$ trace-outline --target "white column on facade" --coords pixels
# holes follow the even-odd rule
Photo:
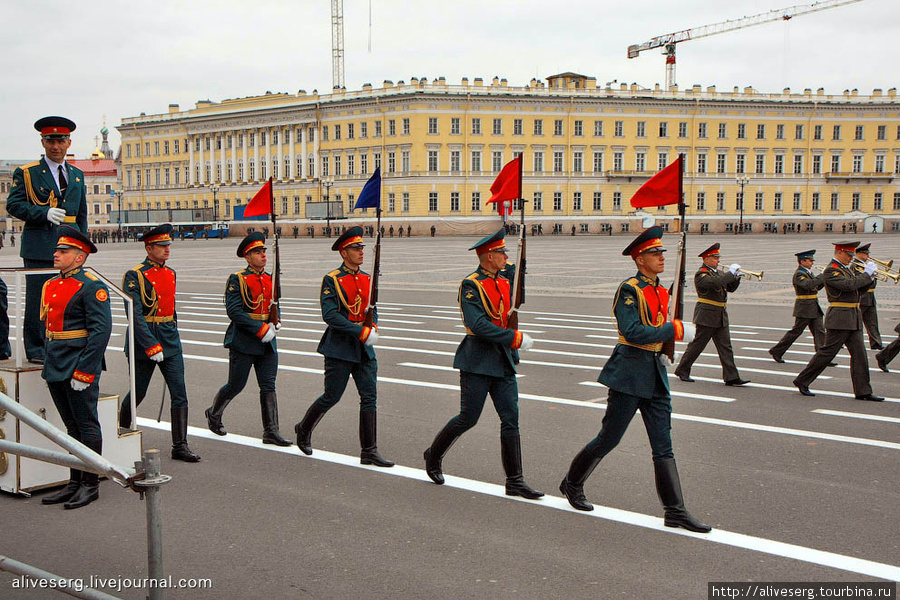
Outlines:
[[[314,177],[318,178],[322,172],[321,167],[321,158],[319,155],[319,144],[320,136],[318,131],[316,131],[313,146],[313,152],[315,161],[314,166],[314,171],[311,175]]]
[[[243,171],[242,182],[246,184],[249,180],[248,157],[248,147],[247,147],[249,135],[249,130],[241,130],[242,141],[241,139],[242,153]]]
[[[297,167],[296,158],[295,148],[296,140],[296,130],[292,125],[289,129],[291,132],[292,137],[289,146],[290,161],[292,172],[292,179],[296,180],[300,178],[300,173]]]
[[[265,157],[267,168],[266,170],[267,178],[273,175],[271,156],[271,150],[272,146],[271,141],[271,137],[273,129],[272,127],[265,127],[266,134]]]
[[[188,150],[189,158],[189,170],[188,174],[186,178],[190,185],[196,185],[194,167],[195,164],[194,159],[194,136],[189,134],[188,138],[188,142],[189,146]]]
[[[256,127],[253,131],[255,140],[254,147],[254,162],[255,166],[254,181],[258,181],[260,172],[259,167],[259,155],[260,133],[260,129]]]
[[[200,141],[199,148],[199,178],[195,185],[202,185],[206,182],[205,179],[205,160],[204,155],[205,139],[205,135],[201,133],[199,140]]]
[[[307,145],[308,133],[306,125],[304,125],[300,128],[302,132],[301,153],[301,172],[303,177],[311,177],[308,171]]]
[[[220,152],[221,166],[221,177],[219,183],[225,183],[227,178],[226,157],[227,135],[228,131],[224,131],[219,133],[221,140],[221,148]]]

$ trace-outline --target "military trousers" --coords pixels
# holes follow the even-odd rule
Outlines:
[[[844,330],[828,329],[826,333],[825,343],[821,346],[805,368],[798,375],[794,382],[809,387],[813,382],[833,360],[843,345],[846,347],[850,355],[851,367],[851,380],[855,395],[860,396],[873,393],[870,382],[868,362],[862,330]]]
[[[375,412],[377,408],[377,359],[366,359],[358,363],[325,356],[325,362],[324,393],[316,399],[315,403],[323,412],[332,408],[341,398],[347,386],[350,377],[352,376],[360,398],[360,412]]]
[[[460,371],[460,413],[449,421],[446,426],[457,436],[474,427],[480,418],[488,394],[490,394],[495,409],[501,421],[500,436],[505,437],[519,435],[518,410],[518,392],[515,374],[498,377]]]
[[[880,354],[883,362],[886,365],[892,361],[897,355],[900,351],[900,337],[889,344],[882,350]]]
[[[815,349],[817,350],[824,344],[825,334],[824,321],[822,316],[818,316],[814,318],[806,318],[796,317],[794,325],[790,330],[786,332],[779,342],[768,351],[775,357],[781,357],[802,334],[807,327],[813,336]]]
[[[645,398],[610,389],[606,412],[602,421],[601,429],[597,436],[586,445],[585,450],[595,459],[601,459],[619,444],[636,412],[639,408],[648,435],[653,462],[674,457],[671,436],[671,400],[669,395],[655,395],[651,398]]]
[[[136,405],[140,405],[144,399],[155,369],[159,367],[170,395],[172,408],[184,407],[188,406],[184,374],[185,369],[182,353],[171,356],[164,356],[164,360],[160,364],[148,359],[135,359],[135,379]],[[127,404],[130,400],[130,391],[125,397],[123,403]]]
[[[676,369],[675,374],[689,376],[693,364],[703,351],[711,339],[714,343],[722,366],[724,381],[730,381],[739,378],[739,373],[736,367],[730,337],[729,327],[710,327],[696,324],[696,333],[694,338],[687,346]]]
[[[79,391],[72,389],[69,379],[59,382],[47,382],[51,397],[64,424],[68,435],[88,446],[92,443],[98,443],[102,441],[102,434],[98,414],[99,376],[85,390]]]
[[[45,274],[26,275],[25,307],[23,341],[26,358],[30,359],[37,358],[43,359],[44,355],[45,335],[45,324],[40,320],[41,300],[41,295],[44,283],[56,275],[56,273],[49,272]],[[53,260],[41,260],[24,258],[24,268],[53,268]]]
[[[229,373],[228,382],[219,390],[218,395],[224,398],[231,399],[238,395],[244,388],[248,380],[251,368],[255,370],[256,377],[259,388],[260,394],[272,393],[276,392],[276,380],[278,365],[278,357],[277,352],[271,349],[271,345],[268,345],[263,355],[252,355],[243,353],[232,348],[229,354]]]
[[[879,329],[877,311],[877,307],[874,305],[870,306],[861,306],[860,308],[864,325],[868,335],[870,348],[876,349],[882,346],[882,339]]]
[[[9,334],[10,324],[8,312],[8,288],[6,283],[0,278],[0,360],[8,358],[12,355],[11,345],[9,339]]]

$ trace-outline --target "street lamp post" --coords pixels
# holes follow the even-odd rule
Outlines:
[[[739,226],[736,232],[742,234],[743,232],[743,223],[744,201],[744,189],[745,185],[749,183],[749,178],[744,175],[742,175],[737,178],[737,182],[740,186],[740,200],[739,204],[740,214]]]
[[[122,226],[122,200],[124,193],[123,189],[114,191],[118,201],[117,222],[118,220],[118,231],[121,232]]]
[[[323,185],[325,188],[326,214],[326,231],[329,238],[332,238],[331,231],[330,223],[331,217],[331,210],[329,196],[329,192],[334,183],[333,177],[325,177],[323,180]]]
[[[214,221],[216,222],[216,227],[218,227],[218,208],[217,193],[220,189],[218,185],[212,184],[208,187],[213,194]]]

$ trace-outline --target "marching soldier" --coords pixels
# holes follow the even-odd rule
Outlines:
[[[453,366],[460,370],[461,412],[444,426],[424,453],[427,475],[438,485],[443,484],[442,459],[453,443],[479,420],[486,398],[490,394],[501,421],[500,437],[502,462],[506,476],[506,495],[538,500],[544,493],[533,489],[524,481],[518,418],[518,394],[515,365],[519,363],[519,350],[526,351],[533,346],[533,339],[523,332],[507,328],[507,317],[511,302],[511,283],[514,279],[514,266],[508,265],[503,228],[468,248],[477,252],[480,267],[461,282],[458,299],[466,335],[457,349]]]
[[[262,420],[264,431],[262,443],[290,447],[290,442],[281,436],[279,429],[276,384],[278,364],[277,346],[275,341],[277,325],[270,324],[268,320],[273,288],[272,278],[265,270],[267,258],[264,234],[255,231],[244,238],[237,249],[237,256],[246,259],[247,267],[229,276],[224,297],[228,317],[231,321],[225,335],[224,346],[229,348],[229,377],[227,383],[217,392],[212,406],[205,411],[209,429],[221,437],[227,434],[222,421],[223,412],[232,399],[243,390],[247,382],[251,368],[255,369],[259,389]]]
[[[661,359],[662,343],[671,340],[690,342],[695,330],[693,324],[676,320],[667,324],[669,293],[661,284],[658,277],[665,269],[662,227],[654,226],[641,233],[621,254],[632,257],[638,269],[637,275],[620,284],[614,302],[614,309],[619,335],[618,343],[597,380],[609,388],[608,405],[600,433],[575,456],[565,477],[560,484],[560,490],[575,509],[591,512],[594,508],[586,499],[583,488],[587,479],[598,464],[619,443],[636,412],[640,408],[650,442],[658,494],[665,511],[664,524],[669,527],[681,527],[694,532],[707,533],[712,528],[698,521],[686,510],[671,441],[671,399],[666,368]]]
[[[900,351],[900,337],[897,338],[875,356],[877,365],[884,372],[889,372],[888,365],[896,356]],[[900,334],[900,323],[893,330],[899,334]]]
[[[71,144],[70,134],[77,126],[69,119],[54,116],[40,119],[33,125],[41,134],[41,142],[46,155],[40,160],[15,169],[11,190],[7,202],[7,210],[10,215],[24,221],[20,253],[26,268],[54,268],[54,251],[59,234],[58,226],[64,223],[77,227],[84,235],[88,232],[86,190],[83,172],[65,161],[67,151]],[[40,364],[44,361],[44,329],[40,319],[40,297],[42,286],[53,274],[27,276],[23,339],[26,357],[31,363]]]
[[[860,307],[863,323],[869,339],[870,347],[873,350],[880,350],[884,349],[878,324],[878,319],[875,295],[875,289],[878,281],[873,277],[871,284],[865,288],[860,290]],[[864,264],[870,260],[870,254],[869,252],[871,244],[867,243],[856,248],[856,258]]]
[[[712,338],[722,365],[724,383],[729,386],[739,386],[747,384],[749,380],[742,379],[736,367],[730,337],[728,314],[726,310],[727,293],[736,291],[740,284],[740,265],[734,263],[725,271],[718,271],[720,259],[720,243],[715,243],[699,255],[703,260],[703,264],[695,275],[694,281],[698,297],[694,312],[694,324],[696,328],[696,336],[686,348],[674,373],[684,382],[693,382],[690,373],[693,363],[700,355]]]
[[[812,333],[816,350],[824,344],[825,332],[823,317],[823,312],[819,306],[817,292],[825,286],[824,274],[814,275],[811,270],[814,263],[815,249],[796,253],[798,267],[793,276],[792,281],[796,296],[793,312],[795,319],[794,325],[782,338],[777,344],[768,351],[777,363],[784,363],[783,355],[803,332],[807,327]]]
[[[188,401],[185,384],[184,363],[175,307],[176,272],[166,265],[171,249],[173,228],[171,224],[163,224],[147,232],[143,238],[147,259],[127,272],[123,279],[123,289],[133,298],[133,314],[135,329],[135,367],[136,405],[139,406],[144,399],[155,368],[159,366],[171,396],[171,429],[173,444],[171,453],[172,459],[198,463],[200,456],[191,451],[187,443]],[[120,426],[130,428],[132,423],[130,392],[122,402],[119,418]]]
[[[834,358],[842,346],[846,346],[850,354],[852,384],[856,399],[872,401],[883,401],[883,397],[875,396],[872,391],[862,330],[863,325],[859,304],[859,298],[862,290],[872,283],[872,274],[877,270],[873,261],[867,262],[863,272],[857,272],[850,267],[854,251],[860,242],[835,242],[834,257],[824,272],[825,286],[829,304],[824,320],[826,335],[824,343],[793,382],[803,396],[815,396],[808,388]]]
[[[107,287],[95,276],[84,271],[83,267],[88,255],[97,252],[96,246],[77,229],[64,225],[59,228],[59,237],[54,254],[54,265],[60,273],[45,284],[42,292],[40,316],[46,327],[45,361],[42,372],[55,405],[65,425],[68,434],[98,454],[102,454],[102,434],[98,414],[99,378],[104,366],[104,355],[111,334],[112,320]],[[65,510],[79,508],[99,499],[99,475],[70,468],[70,481],[60,492],[42,499],[43,504],[64,503]]]
[[[343,261],[340,266],[323,277],[320,296],[321,315],[327,326],[316,351],[324,356],[325,372],[324,391],[308,409],[303,419],[294,426],[298,446],[305,455],[312,455],[311,434],[322,418],[341,398],[352,374],[360,399],[359,420],[359,438],[361,449],[361,464],[389,468],[396,464],[380,455],[377,445],[377,360],[374,347],[378,340],[376,308],[372,327],[365,325],[370,298],[371,276],[361,270],[364,258],[363,229],[355,225],[346,230],[333,244],[331,250],[339,252]]]

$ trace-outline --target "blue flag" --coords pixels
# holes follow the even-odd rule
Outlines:
[[[380,202],[381,180],[380,168],[376,168],[374,173],[364,186],[360,193],[354,208],[356,209],[363,208],[380,208]]]

